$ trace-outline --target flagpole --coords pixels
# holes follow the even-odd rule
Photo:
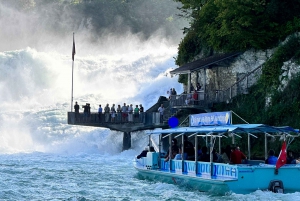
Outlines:
[[[71,113],[73,110],[73,78],[74,66],[74,62],[75,48],[74,31],[73,33],[73,40],[72,55],[72,82],[71,97]]]
[[[74,65],[74,61],[72,61],[72,83],[71,96],[71,113],[73,109],[73,77]]]

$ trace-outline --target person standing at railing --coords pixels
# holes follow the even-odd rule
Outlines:
[[[198,94],[196,90],[194,90],[193,97],[194,105],[198,105]]]
[[[126,122],[127,120],[127,107],[125,102],[124,105],[122,107],[122,122]]]
[[[176,90],[174,89],[176,88],[173,88],[171,94],[172,95],[176,96],[177,94]]]
[[[162,103],[161,105],[158,109],[158,111],[160,114],[160,123],[163,123],[163,117],[165,108],[164,107]]]
[[[79,106],[77,102],[76,101],[74,106],[75,114],[75,122],[80,122],[79,119]]]
[[[139,109],[137,104],[136,107],[134,109],[134,122],[138,122],[139,116]]]
[[[108,103],[104,109],[105,115],[105,122],[108,122],[109,121],[110,111],[109,105]]]
[[[89,115],[89,105],[87,102],[86,105],[82,106],[84,109],[84,120],[83,121],[87,122]]]
[[[128,120],[129,122],[133,122],[133,108],[131,103],[130,106],[128,108]]]
[[[140,111],[139,117],[139,121],[142,123],[144,123],[144,109],[142,105],[143,104],[140,104],[139,113]]]
[[[116,112],[115,108],[115,104],[113,104],[111,108],[111,122],[114,122],[115,120]]]
[[[99,105],[98,112],[98,117],[100,123],[101,121],[102,113],[102,109],[101,105]]]
[[[121,121],[121,112],[122,110],[120,105],[118,105],[117,110],[117,122],[120,123]]]
[[[197,82],[196,89],[198,91],[202,90],[201,89],[201,85],[198,83]]]
[[[187,94],[185,102],[186,105],[190,105],[192,101],[192,96],[189,92],[189,94]]]

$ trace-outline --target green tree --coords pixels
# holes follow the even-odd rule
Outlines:
[[[179,1],[184,5],[181,9],[185,14],[188,9],[191,14],[187,16],[191,19],[190,27],[185,29],[186,35],[189,41],[201,41],[200,46],[207,46],[216,51],[226,52],[240,50],[246,50],[252,48],[261,50],[275,47],[285,38],[289,35],[298,31],[300,27],[300,13],[298,12],[300,8],[300,1],[296,0],[213,0],[209,1],[193,0],[174,0]],[[178,63],[182,63],[181,58],[187,58],[194,53],[187,51],[178,51]],[[186,42],[181,42],[179,50],[186,46]],[[198,50],[202,48],[198,47],[193,49]],[[190,38],[192,34],[196,39]],[[191,34],[188,32],[194,32]],[[199,6],[197,7],[197,2]]]

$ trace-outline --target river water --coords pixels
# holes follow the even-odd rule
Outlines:
[[[239,200],[273,200],[300,200],[300,193],[288,194],[276,194],[268,192],[257,191],[251,194],[245,195],[235,194],[224,196],[217,196],[169,184],[144,180],[139,179],[136,171],[132,166],[132,158],[137,152],[133,150],[129,150],[118,154],[80,153],[70,155],[66,154],[33,153],[3,154],[0,156],[1,162],[0,166],[1,184],[0,200],[73,200],[71,201],[98,200],[127,201],[134,200],[163,200],[168,201],[175,200],[180,201],[205,200],[209,201],[226,200],[238,201]]]

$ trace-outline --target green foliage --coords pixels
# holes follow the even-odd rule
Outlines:
[[[183,84],[186,85],[187,85],[188,81],[188,77],[187,74],[180,74],[178,78],[178,82]]]
[[[195,57],[197,55],[202,51],[206,56],[209,56],[210,54],[210,49],[206,47],[208,46],[203,45],[203,41],[196,37],[196,33],[192,31],[191,30],[181,42],[179,45],[178,50],[178,56],[176,59],[176,65],[178,65],[180,66],[188,62],[192,61]]]
[[[179,1],[183,4],[183,11],[189,10],[191,14],[186,16],[190,17],[191,22],[189,30],[186,28],[188,41],[203,41],[197,44],[201,46],[208,46],[216,51],[227,52],[241,50],[246,50],[251,48],[263,50],[275,47],[287,36],[300,30],[300,3],[298,0],[282,1],[275,0],[271,1],[261,0],[229,0],[225,1],[221,0],[208,1],[194,0],[174,0]],[[182,63],[181,59],[188,59],[193,53],[187,50],[178,52],[179,63]],[[185,47],[186,41],[179,45],[179,51]],[[190,36],[188,32],[194,32]],[[198,50],[204,47],[197,47]],[[196,39],[191,39],[192,35]]]
[[[287,41],[278,47],[270,59],[270,60],[265,63],[263,67],[263,72],[260,81],[260,83],[263,87],[263,89],[268,90],[272,88],[276,89],[280,86],[281,80],[279,80],[279,75],[283,73],[282,72],[281,67],[283,66],[283,62],[287,61],[293,58],[295,58],[295,60],[299,59],[300,51],[300,38],[296,35],[291,35],[287,40]]]

